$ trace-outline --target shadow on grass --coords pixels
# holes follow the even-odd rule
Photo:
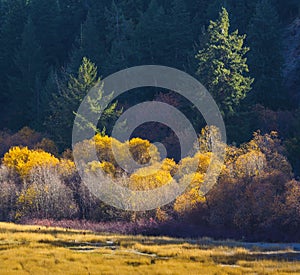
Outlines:
[[[0,233],[30,233],[36,234],[38,233],[43,234],[58,235],[56,234],[74,235],[79,234],[77,235],[84,234],[84,235],[88,233],[84,231],[80,232],[69,229],[50,229],[38,228],[35,230],[25,230],[19,229],[21,230],[15,229],[0,229]],[[89,233],[87,234],[92,234],[93,233]]]
[[[254,253],[256,254],[248,253],[250,254],[243,253],[239,253],[232,255],[214,255],[210,256],[213,261],[217,264],[231,265],[235,265],[240,261],[245,261],[249,262],[261,260],[265,260],[284,261],[299,261],[300,259],[300,253],[298,252],[286,252],[266,253],[263,252],[259,253]]]
[[[95,250],[99,248],[104,248],[113,250],[117,250],[121,249],[121,247],[125,249],[132,246],[137,243],[145,245],[150,245],[161,246],[177,244],[184,244],[181,242],[177,242],[165,240],[161,242],[159,240],[154,242],[148,240],[143,242],[143,239],[125,238],[120,240],[115,241],[93,242],[60,241],[54,240],[55,241],[44,240],[38,241],[41,243],[48,244],[57,247],[62,247],[77,251],[91,251]],[[217,253],[215,255],[211,255],[210,258],[217,264],[232,265],[236,265],[238,261],[252,261],[263,260],[286,261],[300,261],[300,251],[274,251],[251,251],[243,253],[238,252],[230,255],[221,255]],[[194,257],[194,256],[189,259],[195,262],[199,262],[203,261],[203,257]],[[193,249],[198,249],[205,250],[209,248],[207,247],[203,247],[200,245],[193,245]],[[183,246],[183,249],[191,249],[191,246]],[[141,253],[137,249],[132,252]]]

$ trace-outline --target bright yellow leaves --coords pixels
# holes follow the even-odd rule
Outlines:
[[[3,160],[3,164],[10,168],[14,169],[22,178],[26,177],[34,167],[41,166],[56,166],[60,161],[52,155],[46,152],[39,150],[30,150],[26,147],[23,148],[19,147],[13,147],[5,154]]]
[[[159,160],[159,156],[158,149],[147,140],[145,140],[138,138],[134,138],[129,141],[123,142],[123,143],[111,137],[101,135],[97,134],[92,140],[86,140],[75,145],[74,150],[75,155],[78,154],[87,164],[96,160],[92,159],[91,153],[96,149],[98,160],[102,163],[106,162],[111,164],[117,169],[119,168],[127,170],[131,170],[130,163],[134,162],[138,164],[151,164]]]
[[[180,164],[179,165],[179,174],[182,176],[187,174],[194,173],[195,171],[200,173],[204,173],[206,172],[209,165],[212,157],[212,153],[209,152],[205,153],[199,153],[201,152],[197,153],[192,157],[187,157],[181,160]]]
[[[201,187],[204,182],[204,175],[203,173],[195,172],[196,173],[187,174],[183,175],[183,176],[178,183],[183,184],[188,187],[187,188],[186,192],[177,198],[174,205],[174,210],[180,214],[185,214],[183,213],[188,212],[196,208],[198,204],[203,202],[206,200],[205,199],[200,190]]]
[[[61,159],[58,166],[58,170],[59,174],[66,177],[72,174],[76,169],[75,163],[72,161],[68,159]]]
[[[204,181],[204,177],[212,159],[212,152],[197,152],[194,156],[184,158],[178,165],[174,160],[170,159],[160,160],[158,149],[147,140],[136,138],[130,140],[122,143],[112,137],[104,136],[98,134],[91,140],[85,141],[76,145],[75,150],[80,150],[81,157],[85,159],[87,164],[86,168],[86,172],[96,173],[100,169],[108,175],[117,180],[118,178],[117,174],[123,171],[128,177],[128,181],[126,185],[132,190],[139,191],[151,190],[157,188],[175,181],[179,184],[183,184],[187,186],[186,193],[179,197],[175,203],[176,207],[176,211],[180,212],[184,209],[193,209],[196,205],[204,200],[202,195],[200,195],[200,188]],[[138,164],[143,166],[142,168],[131,170],[126,167],[130,163],[129,159],[133,160]],[[98,161],[94,161],[89,159],[88,151],[96,148]]]
[[[94,138],[94,140],[97,152],[98,157],[100,161],[108,161],[112,163],[115,163],[113,151],[112,150],[112,146],[114,146],[114,148],[118,148],[121,147],[121,143],[115,139],[111,137],[105,136],[103,136],[99,134],[97,134]]]
[[[198,204],[201,203],[205,202],[205,197],[201,195],[200,196],[199,189],[197,188],[192,188],[191,190],[185,193],[177,198],[174,205],[174,209],[177,213],[182,214],[187,213],[197,208]]]
[[[104,172],[109,175],[113,177],[115,176],[116,170],[115,166],[112,163],[104,161],[104,162],[93,161],[89,163],[88,162],[87,169],[86,173],[87,172],[97,173],[99,170]]]
[[[199,150],[194,154],[184,158],[178,163],[171,159],[160,159],[157,147],[146,140],[136,138],[123,142],[107,136],[97,135],[92,139],[83,141],[75,145],[73,153],[79,155],[83,159],[82,163],[78,162],[82,169],[92,177],[96,176],[99,183],[104,185],[108,183],[105,177],[99,178],[99,171],[120,186],[129,188],[133,192],[125,191],[134,194],[168,185],[168,192],[174,191],[174,198],[177,193],[177,186],[186,191],[167,205],[150,212],[141,214],[154,217],[159,221],[165,221],[173,217],[183,216],[205,208],[206,199],[205,195],[209,189],[207,205],[212,205],[211,200],[216,203],[220,203],[220,214],[214,214],[213,218],[222,220],[224,213],[223,209],[228,203],[227,194],[224,190],[234,191],[238,183],[249,193],[263,190],[263,195],[267,194],[271,202],[274,196],[270,187],[273,183],[279,186],[287,180],[279,175],[290,175],[290,167],[286,159],[281,153],[280,141],[275,133],[263,136],[256,132],[252,140],[238,147],[222,144],[218,132],[213,128],[204,128],[199,139]],[[5,155],[1,165],[4,169],[1,174],[8,178],[13,175],[13,179],[3,183],[7,186],[11,185],[11,189],[6,188],[10,193],[5,194],[3,202],[13,201],[9,215],[14,215],[16,219],[25,217],[60,218],[77,216],[78,212],[88,218],[105,215],[109,217],[119,215],[104,204],[99,205],[81,180],[75,166],[70,150],[63,154],[61,160],[43,150],[55,152],[55,144],[48,140],[43,139],[38,145],[29,148],[42,148],[32,150],[25,147],[13,147]],[[247,218],[247,210],[235,218],[238,225],[244,223]],[[128,196],[124,205],[133,205],[137,203],[134,196]],[[211,152],[216,145],[219,152],[223,151],[226,155],[224,163],[217,152]],[[30,139],[31,133],[26,129],[21,132],[25,139]],[[79,202],[74,200],[75,194],[81,197]],[[115,195],[117,199],[124,195],[120,192]],[[254,189],[249,182],[257,182]],[[254,195],[251,204],[257,203]],[[256,188],[262,184],[264,189]],[[214,189],[210,188],[218,181]],[[95,151],[95,155],[90,154]]]
[[[159,160],[158,155],[158,151],[156,147],[152,145],[151,144],[148,140],[144,140],[140,138],[134,138],[129,141],[129,150],[132,156],[135,161],[141,164],[145,164]]]
[[[154,163],[156,164],[139,169],[133,174],[130,177],[130,185],[129,187],[133,190],[148,190],[157,188],[162,186],[171,182],[173,178],[172,177],[169,170],[167,169],[170,167],[161,167],[161,163]]]

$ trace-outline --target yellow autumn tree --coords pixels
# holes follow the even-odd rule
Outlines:
[[[145,190],[154,189],[162,186],[169,183],[173,180],[172,174],[176,169],[176,163],[170,159],[166,159],[161,162],[156,162],[151,165],[139,169],[133,173],[130,177],[130,188],[133,190]]]
[[[116,170],[115,166],[112,163],[104,161],[104,162],[93,161],[93,162],[88,163],[86,171],[87,172],[97,173],[99,170],[102,171],[107,174],[113,177],[115,176]]]
[[[55,166],[59,163],[58,159],[49,153],[45,152],[41,150],[31,150],[26,147],[18,147],[18,146],[10,149],[4,156],[3,160],[3,164],[8,167],[15,170],[22,178],[26,178],[34,167],[41,166]]]
[[[192,157],[187,157],[182,159],[178,166],[178,173],[181,177],[187,174],[190,174],[196,172],[202,173],[206,173],[207,169],[210,164],[212,156],[211,152],[202,153],[198,152]]]
[[[76,171],[76,167],[74,162],[68,159],[61,159],[58,165],[58,173],[62,176],[67,177],[71,175]]]
[[[171,182],[173,178],[172,177],[169,171],[163,170],[158,168],[157,165],[152,165],[154,166],[149,166],[144,168],[138,169],[135,173],[130,176],[130,188],[133,190],[148,190],[157,188],[162,186]]]
[[[182,214],[189,212],[196,208],[198,204],[204,202],[205,198],[200,189],[204,181],[204,174],[202,174],[198,172],[190,174],[188,174],[183,176],[180,181],[180,184],[188,185],[186,192],[180,196],[176,198],[174,205],[174,209],[177,213]]]
[[[140,164],[146,164],[150,162],[151,161],[152,163],[159,160],[159,156],[157,148],[153,145],[147,140],[139,138],[134,138],[129,141],[129,150],[134,160]]]

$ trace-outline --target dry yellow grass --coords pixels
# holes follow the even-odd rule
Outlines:
[[[243,247],[237,243],[235,247],[229,247],[229,242],[221,242],[215,243],[209,240],[189,240],[160,237],[129,236],[121,235],[99,234],[86,231],[70,230],[55,228],[47,228],[39,226],[24,226],[6,223],[0,223],[0,274],[117,274],[121,275],[132,274],[219,274],[300,274],[300,261],[290,261],[281,259],[275,255],[272,259],[259,250],[251,251]],[[281,256],[293,252],[286,249]]]

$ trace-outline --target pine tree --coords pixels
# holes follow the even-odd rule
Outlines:
[[[16,69],[13,60],[16,48],[22,43],[22,33],[26,22],[27,14],[27,0],[12,0],[6,2],[6,9],[2,19],[1,17],[2,24],[0,30],[0,71],[1,93],[2,97],[1,101],[5,103],[9,96],[8,85],[8,75],[12,75],[16,73]]]
[[[193,42],[193,38],[190,19],[190,15],[186,7],[184,0],[173,0],[171,6],[171,10],[170,15],[168,19],[168,25],[169,35],[167,39],[170,47],[169,55],[170,53],[170,59],[172,60],[173,66],[183,69],[188,60],[188,56],[192,47]]]
[[[52,70],[48,74],[47,78],[44,82],[43,86],[41,87],[40,94],[40,102],[39,100],[40,108],[40,121],[36,124],[34,128],[38,130],[40,132],[45,132],[49,129],[47,129],[48,119],[50,117],[51,113],[51,107],[50,105],[52,101],[53,97],[53,95],[57,93],[58,87],[58,75],[56,71]]]
[[[208,90],[212,95],[218,104],[222,113],[226,116],[234,113],[235,108],[251,89],[251,84],[253,80],[247,76],[248,70],[245,55],[249,49],[243,45],[244,43],[245,35],[239,35],[237,29],[234,33],[229,33],[229,22],[228,13],[224,7],[219,15],[219,18],[215,21],[211,21],[207,31],[208,41],[203,49],[200,50],[196,56],[199,62],[199,65],[197,73],[201,82]]]
[[[155,64],[168,65],[170,61],[167,58],[169,51],[169,47],[166,42],[166,38],[169,34],[165,11],[162,6],[160,6],[156,0],[151,0],[147,9],[141,16],[139,23],[136,28],[135,37],[137,48],[136,52],[138,53],[138,63],[143,64]]]
[[[97,67],[88,59],[84,57],[78,71],[78,75],[76,77],[72,75],[65,75],[62,80],[58,84],[58,92],[53,95],[53,100],[50,106],[51,110],[51,115],[47,123],[49,131],[51,128],[51,133],[57,143],[61,149],[71,145],[72,129],[76,113],[83,99],[93,87],[97,87],[97,98],[91,98],[89,101],[90,104],[89,111],[98,113],[104,110],[100,110],[99,100],[100,101],[105,99],[109,101],[113,94],[107,95],[104,94],[103,87],[101,80],[98,76]],[[100,132],[107,127],[107,121],[120,113],[116,110],[117,105],[116,103],[109,106],[104,112],[104,120],[100,120],[98,126],[99,132]],[[80,128],[91,127],[89,121],[87,121],[85,117],[80,117],[82,122]],[[92,129],[96,131],[98,129]]]
[[[61,44],[59,36],[61,27],[60,24],[61,20],[60,15],[60,9],[57,0],[30,0],[30,15],[34,24],[36,27],[36,35],[39,42],[42,48],[44,57],[46,61],[49,66],[56,66],[62,63],[62,57],[63,51],[62,49],[63,45]]]
[[[13,120],[15,128],[18,128],[22,126],[34,126],[35,123],[39,123],[41,118],[40,115],[40,95],[41,85],[44,77],[45,68],[41,48],[35,36],[35,28],[31,19],[29,18],[24,28],[22,36],[22,42],[20,47],[16,52],[14,62],[17,72],[16,74],[10,77],[9,86],[11,97],[11,104],[10,108],[13,112]]]
[[[67,59],[69,54],[68,52],[72,47],[76,38],[80,32],[81,26],[86,18],[87,12],[87,7],[85,6],[86,0],[59,0],[60,21],[59,24],[59,35],[60,43],[62,46],[62,51],[60,55],[63,63]]]
[[[83,57],[87,57],[89,59],[94,61],[98,65],[102,65],[105,60],[106,56],[106,51],[105,30],[106,26],[105,15],[105,6],[99,1],[95,1],[89,4],[87,17],[85,21],[80,28],[79,34],[74,45],[71,55],[71,61],[69,65],[71,73],[76,73],[78,68],[80,65]],[[104,67],[103,74],[107,74]]]
[[[279,14],[281,21],[288,22],[292,19],[293,19],[300,16],[300,1],[298,0],[277,0],[275,4],[279,13]]]
[[[145,6],[146,1],[140,0],[121,0],[119,4],[121,9],[123,10],[125,17],[127,20],[131,20],[135,26],[139,21],[140,15],[140,14],[144,12],[146,8],[146,4]]]
[[[106,9],[106,40],[109,51],[108,55],[106,58],[106,67],[108,68],[108,72],[112,73],[130,66],[133,62],[134,45],[133,44],[133,36],[134,32],[133,27],[133,23],[130,19],[126,19],[122,9],[113,1],[110,9]]]
[[[249,41],[251,49],[249,53],[249,65],[251,73],[255,77],[253,98],[254,102],[263,104],[265,106],[273,109],[277,109],[283,106],[283,104],[287,102],[282,91],[282,78],[281,71],[283,63],[280,28],[280,24],[277,12],[272,3],[268,0],[260,0],[256,7],[256,12],[251,21],[249,28]]]

